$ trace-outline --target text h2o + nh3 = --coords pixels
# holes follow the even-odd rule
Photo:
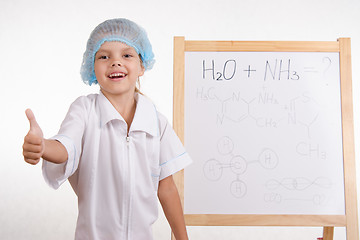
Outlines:
[[[292,70],[291,59],[284,60],[280,59],[275,59],[272,61],[266,60],[264,70],[264,81],[269,80],[296,80],[294,81],[301,79],[297,71]],[[211,60],[209,65],[204,59],[202,62],[202,78],[205,79],[210,72],[210,79],[218,81],[228,81],[233,79],[236,73],[237,69],[237,63],[235,59],[230,59],[225,61],[221,70],[222,71],[215,71],[215,60]],[[247,72],[247,78],[250,78],[252,73],[254,73],[258,70],[254,69],[249,64],[248,67],[242,71]]]

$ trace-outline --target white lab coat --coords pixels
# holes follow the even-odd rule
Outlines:
[[[101,93],[80,97],[72,104],[66,117],[62,124],[58,134],[53,137],[64,145],[68,153],[68,161],[63,164],[54,164],[43,160],[43,174],[46,182],[52,187],[56,189],[69,178],[72,187],[78,197],[78,204],[79,212],[76,230],[75,239],[80,240],[86,239],[97,240],[152,240],[151,226],[157,218],[157,190],[159,181],[175,173],[192,162],[172,128],[163,115],[158,112],[150,100],[139,94],[134,95],[137,102],[135,116],[127,136],[127,124],[104,95]]]

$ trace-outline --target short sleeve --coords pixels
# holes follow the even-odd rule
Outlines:
[[[160,139],[160,180],[161,180],[183,169],[187,166],[192,163],[191,159],[180,140],[173,129],[163,115],[159,115],[160,121],[161,138]]]
[[[78,166],[81,153],[82,144],[81,144],[84,131],[86,123],[87,109],[87,101],[86,97],[80,97],[72,103],[64,120],[62,123],[58,134],[51,138],[50,139],[56,140],[63,144],[66,149],[68,154],[68,158],[66,162],[62,164],[56,164],[43,160],[42,170],[44,178],[48,185],[55,189],[59,188],[60,185],[66,181],[69,177],[73,175],[76,170]]]

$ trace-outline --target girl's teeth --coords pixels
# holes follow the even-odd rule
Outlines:
[[[110,78],[119,77],[123,77],[126,75],[123,73],[113,73],[115,74],[110,74],[109,78],[110,76]]]

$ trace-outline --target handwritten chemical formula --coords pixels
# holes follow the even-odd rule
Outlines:
[[[343,198],[335,196],[335,192],[343,192],[343,185],[337,184],[343,181],[342,169],[341,113],[339,83],[339,62],[337,53],[314,53],[220,52],[203,53],[190,52],[185,55],[185,146],[195,162],[185,172],[185,194],[194,205],[192,209],[185,206],[186,212],[205,208],[209,198],[218,204],[211,206],[214,210],[204,209],[204,213],[262,213],[271,209],[275,212],[295,212],[299,209],[309,209],[309,214],[322,209],[329,210],[334,202],[342,202]]]
[[[230,121],[234,123],[239,123],[248,118],[254,120],[254,124],[259,127],[276,128],[281,124],[295,124],[303,125],[310,136],[310,130],[311,126],[317,119],[320,109],[316,101],[310,97],[307,93],[303,93],[299,96],[291,98],[286,102],[281,103],[273,93],[267,91],[263,88],[258,92],[256,96],[247,99],[243,97],[241,91],[235,92],[229,92],[229,95],[224,98],[218,97],[217,92],[218,90],[214,87],[206,88],[202,87],[197,89],[196,90],[196,100],[207,102],[214,101],[217,106],[218,104],[218,110],[215,118],[216,124],[224,124],[224,121]],[[263,115],[265,114],[270,107],[272,110],[270,114],[266,116]]]
[[[202,61],[202,79],[209,79],[217,81],[228,81],[233,80],[236,75],[240,75],[236,72],[240,71],[245,78],[256,78],[260,73],[263,77],[264,81],[271,80],[300,80],[300,77],[296,71],[292,67],[291,63],[291,59],[276,59],[272,61],[266,60],[263,69],[255,69],[252,65],[242,66],[238,66],[237,60],[231,59],[225,60],[225,62],[220,64],[215,64],[215,60],[213,59],[208,62],[205,60]]]
[[[222,176],[224,170],[229,169],[237,178],[233,181],[232,181],[229,188],[232,195],[237,198],[241,198],[245,196],[247,191],[247,187],[246,180],[240,178],[246,171],[249,165],[256,163],[260,165],[265,169],[274,169],[277,165],[279,161],[277,154],[271,149],[262,149],[261,153],[259,153],[258,158],[253,160],[247,159],[241,155],[234,154],[234,144],[231,138],[225,136],[218,141],[217,148],[220,155],[223,155],[223,157],[226,161],[213,158],[206,161],[203,168],[204,173],[205,177],[211,181],[218,181]]]

